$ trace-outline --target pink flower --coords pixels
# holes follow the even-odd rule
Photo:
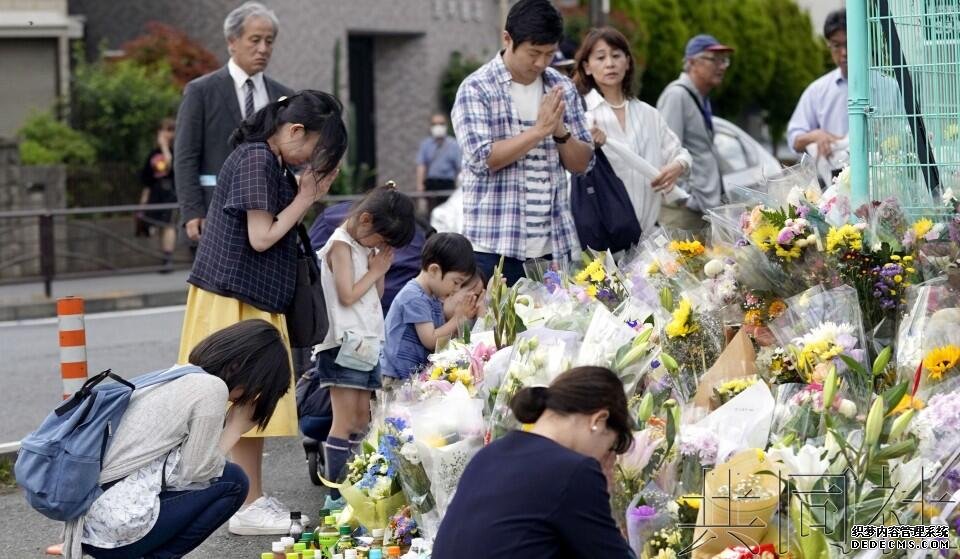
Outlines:
[[[796,234],[792,229],[788,228],[784,228],[778,233],[777,243],[784,246],[788,245],[793,241],[796,236]]]
[[[656,436],[649,428],[642,431],[634,433],[634,443],[628,452],[620,457],[620,464],[626,470],[639,473],[647,466],[653,454],[663,441],[661,437]]]

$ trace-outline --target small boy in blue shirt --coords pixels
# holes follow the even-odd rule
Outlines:
[[[477,295],[465,296],[454,310],[454,315],[449,321],[444,317],[443,300],[455,293],[476,275],[476,266],[472,244],[463,235],[452,233],[438,233],[428,238],[421,255],[421,270],[418,276],[408,282],[397,294],[385,319],[385,345],[381,365],[381,374],[385,377],[402,380],[418,373],[427,362],[428,356],[435,351],[438,340],[455,336],[460,325],[464,321],[477,316]]]

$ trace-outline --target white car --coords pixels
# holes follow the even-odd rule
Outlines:
[[[723,176],[724,184],[728,186],[749,186],[762,181],[767,177],[777,174],[783,167],[774,156],[742,129],[730,122],[722,118],[714,117],[714,143],[721,158],[724,162],[726,171]]]
[[[714,142],[718,152],[723,160],[726,171],[723,176],[724,184],[728,186],[750,186],[778,173],[783,168],[778,160],[758,142],[743,130],[725,119],[714,117]],[[434,209],[431,214],[431,225],[439,232],[462,232],[463,224],[462,202],[463,198],[461,190],[457,188],[448,200]]]

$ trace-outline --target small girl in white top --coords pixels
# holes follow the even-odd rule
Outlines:
[[[380,302],[384,284],[384,276],[391,266],[395,249],[406,245],[412,240],[415,230],[414,203],[410,198],[398,191],[393,182],[372,191],[355,206],[342,226],[333,233],[324,247],[316,252],[321,263],[321,282],[325,295],[330,327],[325,342],[313,348],[320,386],[329,387],[333,412],[333,423],[328,437],[324,444],[325,476],[328,480],[337,481],[354,445],[359,443],[369,424],[371,392],[382,387],[379,362],[384,336],[384,318]],[[332,502],[340,499],[339,491],[333,488],[327,502],[334,509],[341,503]]]
[[[613,27],[592,29],[583,42],[576,56],[576,72],[574,80],[586,102],[588,119],[593,121],[592,135],[596,145],[603,146],[609,138],[623,144],[661,171],[655,179],[649,180],[641,172],[613,150],[604,147],[604,152],[617,176],[623,181],[640,225],[645,235],[655,230],[664,196],[674,189],[678,179],[689,172],[692,158],[655,108],[633,96],[631,91],[635,64],[627,39]]]

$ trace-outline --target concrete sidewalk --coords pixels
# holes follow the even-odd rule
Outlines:
[[[55,280],[52,285],[52,297],[48,299],[44,294],[43,284],[39,282],[0,286],[0,321],[9,321],[52,317],[56,316],[56,298],[67,296],[77,296],[85,298],[85,312],[91,313],[177,305],[186,303],[188,270],[180,270],[162,275],[156,272],[75,279]]]

